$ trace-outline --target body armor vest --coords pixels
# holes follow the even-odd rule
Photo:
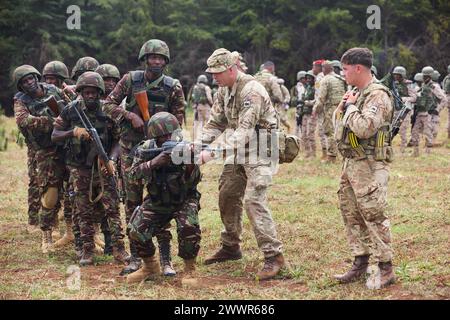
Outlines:
[[[417,112],[427,112],[431,110],[432,110],[433,106],[435,103],[434,95],[433,95],[431,87],[432,82],[431,81],[427,84],[423,83],[421,88],[420,95],[417,99],[415,104]]]
[[[309,100],[314,100],[315,96],[315,87],[312,85],[308,85],[310,84],[306,85],[305,90],[303,94],[301,99],[303,102]],[[303,104],[302,109],[302,115],[308,115],[312,114],[312,112],[313,106],[307,106]]]
[[[193,89],[192,95],[193,101],[196,104],[209,104],[206,93],[205,85],[201,83],[202,84],[196,84]]]

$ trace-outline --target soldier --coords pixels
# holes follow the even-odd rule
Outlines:
[[[151,160],[145,159],[142,155],[142,151],[160,147],[168,140],[181,141],[181,130],[177,118],[172,114],[165,112],[159,112],[151,117],[148,128],[148,140],[141,142],[136,152],[130,174],[145,181],[149,192],[141,206],[137,207],[128,227],[130,236],[136,245],[138,255],[143,259],[143,265],[141,269],[127,276],[127,283],[141,282],[152,275],[159,274],[160,269],[155,257],[155,248],[152,239],[160,229],[175,219],[177,226],[179,255],[184,261],[185,266],[184,271],[191,272],[195,270],[196,258],[200,248],[201,232],[199,224],[198,213],[200,206],[199,202],[201,195],[196,188],[201,178],[199,166],[195,164],[173,164],[170,154],[163,152]]]
[[[304,71],[299,71],[297,74],[297,84],[291,88],[291,107],[295,107],[296,109],[296,126],[295,133],[300,139],[301,137],[301,119],[302,121],[301,114],[301,106],[300,102],[304,93],[306,84],[306,72]]]
[[[310,100],[316,100],[320,92],[320,83],[324,76],[323,69],[322,65],[325,60],[321,59],[313,62],[312,71],[315,77],[314,86],[315,84],[315,98]],[[318,126],[319,139],[321,144],[322,152],[321,160],[326,160],[328,156],[327,155],[327,140],[324,129],[322,125]],[[321,115],[318,120],[316,117],[317,120],[316,123],[323,123],[323,120]],[[315,150],[314,152],[314,158],[315,156]]]
[[[121,166],[122,174],[125,179],[126,195],[125,211],[127,224],[136,207],[142,204],[144,186],[141,180],[134,179],[127,174],[132,164],[132,157],[127,156],[131,153],[132,148],[144,139],[144,122],[141,117],[134,93],[145,90],[149,100],[148,110],[150,115],[163,111],[169,112],[175,115],[181,125],[183,123],[185,103],[183,90],[179,81],[163,74],[165,66],[170,62],[170,55],[169,48],[165,42],[157,39],[152,39],[144,43],[139,53],[138,60],[145,65],[145,71],[132,71],[124,75],[115,88],[107,98],[104,107],[105,113],[121,126],[120,144],[121,148]],[[175,271],[172,266],[170,256],[170,245],[171,235],[169,230],[157,234],[160,251],[161,261],[164,265],[164,275],[174,275]],[[132,257],[129,265],[123,270],[122,274],[133,272],[139,269],[140,263],[135,244],[130,240],[130,249]],[[120,107],[121,101],[126,97],[126,108]]]
[[[372,75],[376,82],[377,80],[378,82],[377,75],[378,77],[378,72],[376,67],[373,64],[371,68],[371,73]]]
[[[323,128],[326,137],[327,153],[327,158],[322,162],[330,162],[332,163],[336,161],[337,151],[336,141],[334,140],[333,133],[334,131],[332,121],[332,115],[346,91],[346,82],[342,77],[334,72],[331,62],[326,61],[322,64],[324,75],[325,75],[320,84],[320,93],[316,97],[314,106],[312,112],[314,118],[316,114],[321,121],[318,126]]]
[[[42,233],[42,252],[47,253],[53,250],[53,241],[52,230],[55,226],[57,208],[60,204],[59,191],[62,186],[62,176],[64,166],[57,147],[51,140],[50,136],[56,114],[43,101],[53,95],[57,101],[62,100],[62,93],[56,86],[39,82],[41,75],[35,68],[29,65],[22,65],[14,70],[13,77],[14,86],[20,91],[14,97],[14,111],[17,124],[31,150],[32,155],[35,162],[35,169],[29,169],[37,174],[37,184],[40,191],[35,193],[40,202],[38,216],[33,216],[29,218],[31,224],[38,222]]]
[[[434,100],[435,100],[432,106],[429,111],[429,113],[431,116],[431,130],[433,137],[433,146],[438,146],[441,144],[436,143],[437,136],[439,128],[440,122],[440,117],[439,113],[446,107],[447,103],[447,98],[439,83],[440,73],[435,69],[431,77],[433,82],[433,93],[435,97]]]
[[[395,81],[395,85],[399,95],[404,103],[413,110],[413,105],[417,98],[417,92],[413,89],[411,81],[407,79],[406,69],[402,66],[398,66],[393,69],[392,75]],[[407,136],[407,128],[409,128],[411,124],[411,117],[406,117],[403,122],[400,128],[401,143],[400,146],[401,152],[404,153],[408,141]],[[398,115],[401,110],[394,110],[394,120]],[[392,78],[388,76],[386,81],[390,82]],[[389,87],[391,83],[384,83]]]
[[[241,53],[234,51],[233,54],[236,55],[236,64],[240,72],[247,73],[248,69],[248,67],[247,67],[244,59]]]
[[[448,73],[446,77],[444,78],[443,83],[443,88],[447,96],[447,102],[448,116],[448,120],[447,129],[448,139],[450,139],[450,64],[448,67]]]
[[[342,66],[339,60],[335,60],[331,61],[331,64],[335,73],[338,75],[342,76]]]
[[[289,108],[290,99],[290,95],[289,91],[284,85],[284,79],[280,78],[276,79],[280,87],[283,97],[283,99],[281,103],[276,104],[276,108],[278,112],[280,119],[281,123],[286,127],[288,132],[290,132],[291,128],[287,115],[287,111]]]
[[[280,103],[282,103],[283,99],[283,95],[282,94],[281,89],[276,80],[277,79],[274,75],[275,71],[275,64],[271,61],[267,61],[262,65],[263,69],[254,76],[256,80],[262,84],[269,94],[273,105]]]
[[[95,72],[99,73],[101,76],[104,82],[105,86],[105,92],[103,96],[102,95],[102,100],[105,100],[107,96],[111,93],[117,84],[120,79],[121,79],[119,70],[116,66],[109,64],[102,64],[95,69]]]
[[[275,225],[267,204],[267,190],[271,182],[276,165],[274,159],[258,159],[255,163],[245,160],[243,164],[237,163],[235,156],[231,155],[225,161],[224,168],[219,181],[219,207],[222,221],[225,228],[221,235],[221,241],[222,247],[213,255],[205,260],[205,264],[242,259],[240,247],[242,228],[242,208],[245,207],[259,247],[263,251],[265,260],[263,269],[257,273],[257,278],[263,280],[272,278],[279,273],[285,262],[281,251],[282,244],[277,237]],[[277,114],[271,102],[269,95],[262,85],[251,76],[244,74],[238,70],[232,55],[228,50],[221,48],[214,51],[207,61],[208,68],[205,72],[212,73],[220,87],[217,95],[217,99],[214,103],[210,120],[203,129],[202,136],[202,142],[211,143],[228,128],[236,130],[226,140],[234,147],[256,138],[261,130],[277,130],[279,125]],[[250,147],[251,143],[246,143],[245,150],[250,155],[257,151],[260,139],[254,142],[256,146]],[[269,79],[272,75],[267,71],[263,71],[262,77]]]
[[[118,194],[111,175],[114,171],[120,148],[118,144],[119,134],[119,128],[103,113],[100,98],[104,94],[105,88],[103,80],[98,73],[89,71],[82,74],[77,80],[76,91],[80,94],[80,98],[72,102],[67,106],[56,120],[52,136],[52,142],[62,142],[66,141],[69,151],[66,156],[66,162],[70,169],[75,189],[75,202],[78,213],[77,217],[83,243],[81,258],[79,262],[81,266],[92,265],[95,245],[94,240],[94,215],[97,210],[96,203],[99,202],[108,218],[108,223],[112,231],[113,253],[115,260],[123,264],[129,257],[125,250],[119,210]],[[99,153],[80,117],[81,116],[86,124],[89,120],[98,133],[102,144],[110,159],[107,163],[102,163],[99,157]]]
[[[48,62],[44,67],[43,69],[43,73],[42,74],[44,79],[47,84],[52,84],[59,88],[59,89],[63,89],[63,84],[65,80],[69,78],[68,68],[67,67],[63,62],[55,60],[55,61]]]
[[[75,82],[82,73],[89,71],[95,71],[95,70],[99,65],[98,61],[95,58],[87,56],[79,59],[77,61],[71,72],[71,79]],[[64,93],[68,95],[72,101],[76,99],[75,86],[76,85],[71,85],[69,86],[64,86]]]
[[[373,60],[372,52],[366,48],[352,48],[343,55],[341,60],[346,80],[351,85],[358,89],[346,93],[333,116],[336,122],[336,139],[339,151],[344,159],[339,191],[339,203],[352,253],[355,258],[352,268],[346,274],[334,276],[341,283],[347,283],[359,280],[365,276],[371,254],[378,263],[380,271],[380,287],[385,287],[395,282],[395,276],[392,264],[393,254],[391,243],[390,223],[388,218],[385,214],[388,181],[389,175],[389,164],[392,160],[392,148],[389,144],[389,130],[393,113],[393,100],[388,88],[375,82],[370,71]],[[384,141],[381,145],[378,141]]]
[[[308,71],[305,76],[306,80],[306,87],[299,104],[298,105],[298,109],[302,119],[301,128],[301,136],[305,152],[305,158],[311,158],[309,157],[315,158],[316,154],[316,149],[315,132],[317,124],[317,117],[313,116],[312,112],[315,101],[315,81],[316,77],[312,71]]]
[[[446,100],[445,95],[441,95],[442,91],[438,89],[431,79],[433,72],[433,68],[429,66],[422,68],[422,73],[424,81],[419,92],[418,92],[415,106],[416,118],[412,131],[410,144],[414,147],[413,156],[418,158],[419,154],[420,135],[422,132],[426,140],[426,153],[430,153],[430,149],[433,145],[433,138],[431,122],[431,116],[430,112],[439,114],[440,109],[436,107],[436,97],[441,97],[441,102]]]
[[[194,85],[191,96],[191,100],[193,104],[194,116],[194,140],[197,136],[200,129],[206,124],[210,117],[211,107],[213,103],[213,97],[212,99],[211,89],[208,85],[208,80],[206,75],[200,75],[197,80],[197,84]]]

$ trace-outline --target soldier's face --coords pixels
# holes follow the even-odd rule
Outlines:
[[[395,81],[400,82],[402,81],[403,77],[399,74],[394,74],[393,76]]]
[[[233,86],[236,79],[237,71],[237,67],[235,66],[233,67],[228,69],[220,73],[214,73],[212,74],[214,79],[218,83],[219,87],[229,87],[231,88]]]
[[[56,86],[59,87],[59,80],[56,76],[52,75],[48,75],[44,76],[45,81],[47,84],[51,84]]]
[[[169,135],[161,136],[156,138],[156,143],[158,147],[161,147],[163,143],[169,140],[170,140],[171,136],[171,134],[167,134]]]
[[[157,54],[148,54],[146,58],[146,66],[147,70],[151,72],[156,74],[160,74],[164,68],[166,64],[166,61],[164,56]]]
[[[31,93],[37,91],[38,87],[38,83],[36,78],[34,74],[29,74],[21,79],[20,81],[20,85],[25,92]]]
[[[91,107],[96,107],[99,101],[100,97],[100,90],[94,87],[86,87],[82,89],[81,94],[86,105],[88,107],[93,108]]]
[[[361,72],[361,66],[359,65],[354,65],[342,64],[344,76],[346,80],[346,82],[350,85],[356,85],[358,77]]]
[[[107,95],[111,92],[112,92],[116,85],[118,81],[117,80],[117,79],[110,77],[106,77],[105,79],[104,77],[105,90],[106,95]]]
[[[313,65],[313,68],[312,69],[315,75],[320,74],[318,73],[322,72],[322,66],[320,65]]]

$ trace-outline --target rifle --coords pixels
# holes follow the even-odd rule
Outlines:
[[[144,89],[143,91],[135,92],[134,95],[136,101],[139,107],[140,112],[143,120],[144,120],[144,134],[147,139],[147,134],[148,123],[150,118],[149,109],[148,110],[149,105],[147,93]]]
[[[56,116],[60,116],[59,115],[62,110],[64,106],[63,100],[57,101],[56,98],[52,95],[43,101],[51,110]]]
[[[412,106],[404,104],[400,96],[396,87],[394,78],[392,75],[391,84],[391,91],[393,95],[394,99],[394,104],[395,110],[400,110],[400,111],[397,116],[392,123],[391,128],[391,133],[390,140],[392,141],[395,136],[397,135],[404,120],[412,108]]]
[[[303,101],[299,101],[296,107],[296,124],[301,127],[303,114],[303,109],[304,103]]]
[[[83,125],[83,126],[88,132],[91,138],[94,143],[101,165],[105,166],[112,179],[112,183],[118,197],[120,198],[120,195],[117,189],[117,177],[114,169],[109,163],[110,158],[108,156],[103,146],[97,131],[88,118],[82,109],[78,110],[78,105],[77,102],[74,106],[74,109]]]

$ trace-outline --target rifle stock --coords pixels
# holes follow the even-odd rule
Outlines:
[[[134,95],[136,101],[138,105],[141,115],[145,125],[144,132],[146,138],[147,136],[147,130],[148,122],[150,118],[149,109],[149,105],[147,93],[144,89],[144,91],[135,92]]]

